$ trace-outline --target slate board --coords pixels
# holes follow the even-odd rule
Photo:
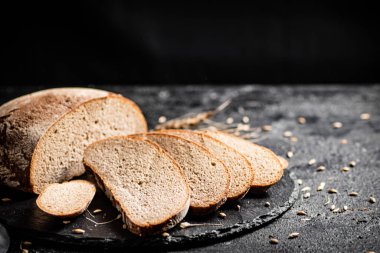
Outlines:
[[[238,211],[236,205],[224,206],[219,210],[227,214],[225,219],[218,217],[217,213],[204,217],[186,217],[184,221],[191,223],[222,224],[217,226],[204,225],[183,229],[177,227],[169,231],[171,237],[165,238],[160,235],[146,237],[142,238],[134,235],[123,229],[121,219],[105,224],[96,224],[88,219],[90,219],[99,223],[113,220],[118,214],[103,193],[98,191],[87,212],[72,220],[70,224],[64,225],[61,219],[50,216],[39,210],[35,203],[35,195],[11,191],[7,189],[0,189],[0,197],[11,197],[13,202],[0,204],[0,221],[11,231],[17,231],[18,234],[22,233],[31,238],[60,243],[90,247],[104,247],[108,248],[119,247],[154,247],[181,246],[206,242],[211,242],[254,230],[277,218],[291,207],[298,197],[298,187],[287,169],[281,181],[274,186],[263,196],[253,196],[249,194],[238,204],[242,207]],[[84,235],[77,235],[72,233],[73,228],[80,228],[86,231]],[[89,212],[99,208],[105,212],[94,215]],[[270,206],[266,207],[264,202],[270,202]]]

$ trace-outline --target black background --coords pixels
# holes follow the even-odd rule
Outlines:
[[[380,81],[380,45],[378,8],[368,1],[292,1],[137,1],[93,1],[62,2],[38,3],[34,1],[27,3],[13,2],[11,6],[2,6],[1,55],[2,63],[0,81],[2,85],[73,85],[114,83],[123,84],[173,84],[278,83],[372,83]]]

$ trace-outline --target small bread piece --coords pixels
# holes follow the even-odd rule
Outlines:
[[[254,178],[252,186],[252,190],[257,193],[261,193],[265,191],[280,180],[283,174],[283,168],[277,156],[273,152],[266,148],[250,142],[235,136],[218,131],[204,131],[209,135],[221,141],[240,152],[249,160],[252,166],[254,173]]]
[[[56,183],[52,184],[45,188],[43,192],[39,195],[36,201],[37,206],[43,211],[51,215],[64,218],[65,217],[74,217],[79,215],[83,213],[87,208],[91,202],[96,192],[96,187],[91,183],[85,180],[72,180],[74,181],[65,182],[60,184]]]
[[[115,207],[121,212],[123,220],[127,227],[131,232],[140,236],[164,231],[173,227],[184,218],[188,211],[190,202],[190,190],[183,172],[176,162],[168,155],[156,144],[150,141],[127,137],[119,136],[121,137],[113,137],[98,141],[90,145],[85,149],[84,156],[84,162],[94,174],[98,185],[112,202]]]
[[[230,176],[227,168],[218,158],[203,147],[193,142],[177,136],[156,132],[158,133],[149,133],[137,135],[155,142],[161,146],[165,150],[177,161],[185,173],[191,192],[190,210],[193,215],[202,215],[207,214],[216,210],[227,200],[228,191],[230,186]]]
[[[244,197],[251,187],[254,176],[252,168],[248,160],[241,154],[234,149],[212,137],[204,133],[197,132],[186,130],[176,130],[164,130],[158,131],[165,133],[178,136],[194,142],[204,147],[220,159],[226,166],[229,171],[230,175],[231,185],[228,194],[228,202],[236,201]]]

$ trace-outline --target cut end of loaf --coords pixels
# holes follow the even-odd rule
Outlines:
[[[55,183],[48,186],[38,197],[36,201],[38,207],[43,211],[51,215],[64,218],[65,217],[74,217],[79,215],[83,213],[91,202],[96,192],[95,186],[91,183],[87,181],[83,180],[74,180],[69,182],[65,182],[61,184]]]
[[[84,148],[92,142],[108,137],[113,136],[130,134],[140,132],[146,130],[146,123],[140,111],[135,104],[129,100],[117,95],[113,95],[107,97],[90,100],[82,104],[62,117],[53,124],[40,139],[34,151],[31,163],[30,176],[31,184],[35,193],[39,193],[48,185],[52,183],[66,181],[81,175],[86,171],[82,162]]]

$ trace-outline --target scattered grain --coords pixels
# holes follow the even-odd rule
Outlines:
[[[63,220],[62,223],[66,225],[67,224],[71,223],[71,221],[69,220]]]
[[[13,200],[10,198],[4,197],[6,198],[2,198],[1,201],[5,203],[10,202]]]
[[[297,179],[297,183],[298,185],[302,185],[303,184],[303,180],[301,179]]]
[[[376,199],[374,197],[370,197],[368,200],[369,202],[373,204],[374,203],[376,203]]]
[[[160,116],[158,120],[159,123],[161,124],[166,122],[167,120],[168,119],[164,116]]]
[[[329,192],[327,193],[334,194],[338,193],[337,189],[333,188],[331,188],[327,191]]]
[[[24,246],[31,246],[32,244],[32,242],[28,241],[23,241],[22,244]]]
[[[298,123],[303,125],[304,124],[306,123],[306,118],[302,117],[298,117]]]
[[[334,122],[333,124],[332,122],[332,126],[334,129],[338,129],[343,127],[343,124],[340,122]]]
[[[278,244],[279,242],[279,240],[275,238],[271,238],[270,240],[270,244]]]
[[[240,205],[236,205],[236,210],[239,211],[240,211],[241,207]]]
[[[306,192],[303,196],[303,198],[307,199],[308,198],[311,196],[310,193],[311,192]]]
[[[331,211],[335,209],[337,207],[335,205],[331,205],[330,209]]]
[[[340,143],[344,145],[347,144],[348,144],[348,140],[346,139],[341,139]]]
[[[291,131],[285,131],[283,134],[284,137],[291,137],[293,135]]]
[[[311,191],[310,190],[312,189],[308,186],[303,188],[302,187],[301,192]]]
[[[298,140],[298,138],[296,136],[292,136],[291,138],[290,136],[290,140],[292,143],[296,143]]]
[[[306,212],[301,210],[302,211],[297,211],[297,215],[302,216],[306,216],[307,215]]]
[[[234,121],[235,120],[231,117],[228,117],[226,120],[227,125],[228,124],[232,124]]]
[[[219,212],[218,216],[221,218],[226,218],[227,215],[223,212]]]
[[[127,229],[127,225],[125,224],[123,224],[122,228],[125,229]]]
[[[262,128],[262,131],[267,132],[272,131],[272,126],[270,125],[264,125],[260,128]]]
[[[356,161],[350,161],[349,164],[350,167],[355,167],[356,165]]]
[[[316,171],[319,172],[325,171],[326,167],[322,165],[318,167],[317,167]]]
[[[242,119],[242,122],[245,123],[249,123],[250,120],[248,116],[244,116]]]
[[[371,116],[369,113],[363,113],[360,115],[360,119],[363,120],[369,120]]]
[[[298,237],[299,235],[299,233],[298,232],[294,232],[290,234],[289,233],[288,239],[293,239]]]
[[[265,202],[264,206],[267,207],[269,207],[270,206],[270,202]]]
[[[291,151],[287,152],[287,156],[288,158],[292,158],[294,154],[292,153],[294,152]]]
[[[101,209],[95,209],[93,212],[93,214],[97,214],[103,212]]]
[[[345,167],[341,168],[342,173],[343,172],[347,172],[350,171],[350,168],[348,167]]]
[[[27,249],[22,249],[21,252],[24,253],[28,253],[30,251]]]
[[[348,206],[344,205],[343,208],[344,211],[347,211],[348,210]]]
[[[314,159],[312,159],[308,161],[308,165],[314,165],[316,163],[316,159],[312,158]]]
[[[72,233],[79,234],[84,234],[85,232],[85,230],[78,228],[76,229],[74,229],[73,228]]]
[[[334,213],[336,213],[340,211],[340,208],[336,208],[331,211]]]
[[[317,191],[322,191],[324,188],[326,184],[325,182],[321,182],[317,188]]]
[[[162,235],[164,238],[170,237],[170,234],[167,232],[163,232]]]
[[[358,196],[358,193],[356,192],[351,192],[347,195],[354,197]]]

